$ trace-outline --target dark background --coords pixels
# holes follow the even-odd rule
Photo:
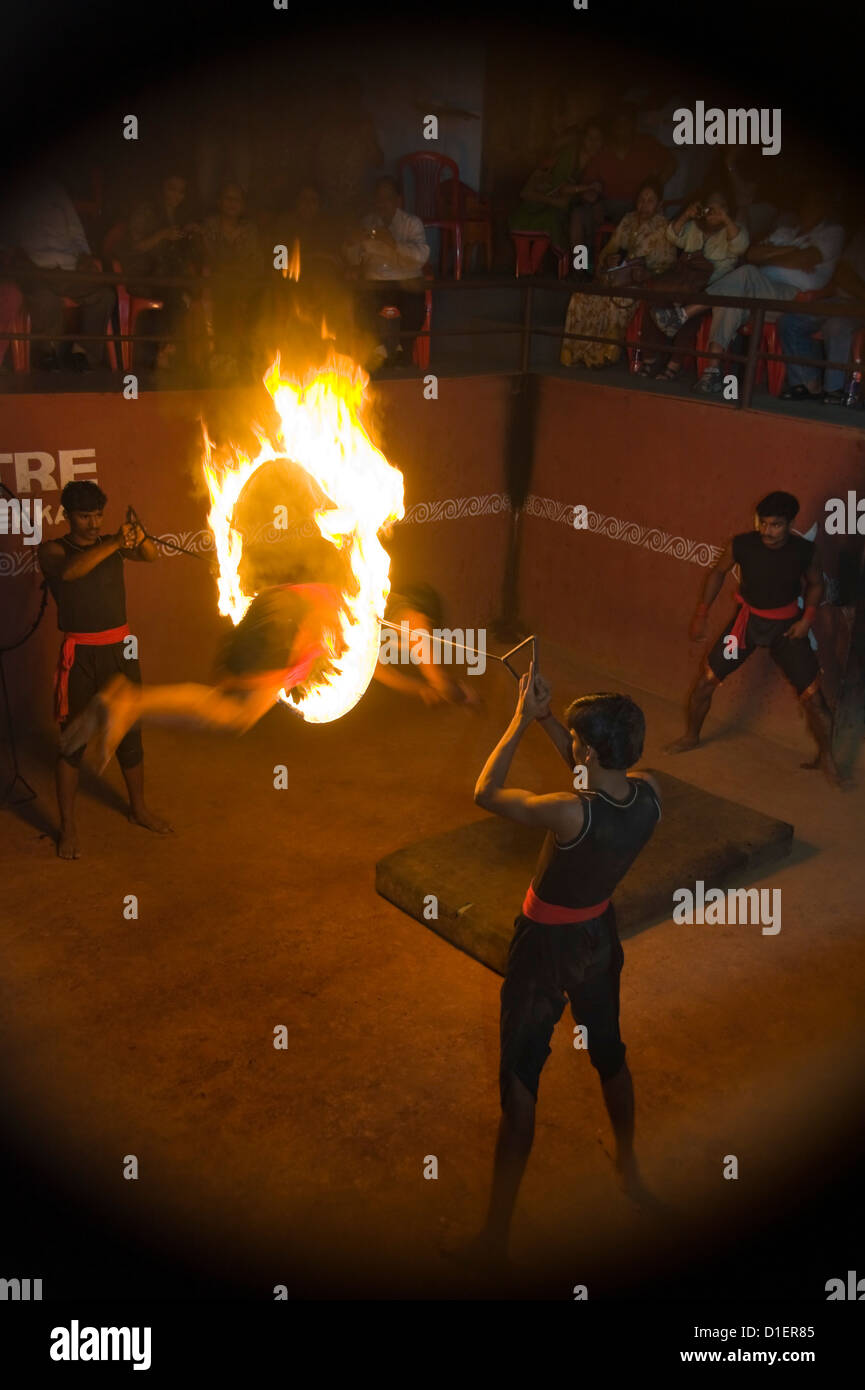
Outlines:
[[[465,35],[481,33],[487,50],[490,116],[508,97],[508,75],[518,64],[529,87],[543,95],[592,76],[615,43],[618,55],[610,89],[674,73],[707,73],[740,90],[742,106],[782,107],[785,136],[792,120],[823,154],[825,162],[861,166],[862,21],[860,5],[794,6],[733,0],[725,7],[723,28],[707,29],[700,5],[627,4],[590,0],[589,11],[574,11],[569,0],[538,0],[523,9],[530,23],[501,5],[456,6],[445,0],[410,15],[403,6],[383,23],[406,37],[406,63],[431,32],[448,31],[457,48]],[[283,92],[297,82],[307,60],[361,64],[364,45],[375,43],[377,19],[354,3],[275,11],[270,0],[216,7],[186,0],[153,0],[145,6],[91,1],[85,6],[38,2],[6,9],[3,18],[4,78],[0,88],[0,111],[8,166],[20,168],[85,130],[118,132],[123,114],[151,108],[164,83],[181,107],[184,86],[214,71],[216,89],[227,75],[278,113]],[[88,1297],[171,1298],[262,1296],[257,1271],[230,1276],[163,1242],[108,1221],[95,1204],[65,1188],[61,1176],[6,1134],[0,1152],[0,1191],[3,1195],[2,1272],[41,1275],[47,1291],[75,1288]],[[779,1224],[777,1213],[767,1213],[765,1227],[755,1223],[752,1242],[708,1252],[687,1268],[652,1273],[614,1292],[641,1298],[820,1298],[825,1278],[854,1269],[865,1275],[865,1250],[854,1214],[861,1209],[862,1133],[814,1175],[814,1202],[798,1206]],[[351,1294],[341,1289],[312,1290],[299,1270],[296,1296]],[[695,77],[694,99],[704,94]]]

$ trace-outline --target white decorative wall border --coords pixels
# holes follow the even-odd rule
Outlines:
[[[593,511],[587,507],[587,529],[611,539],[642,547],[678,560],[694,563],[704,567],[711,567],[722,553],[723,547],[668,534],[658,529]],[[524,508],[526,514],[573,527],[575,504],[567,504],[551,499],[530,495],[526,500]]]
[[[587,509],[588,530],[631,545],[640,546],[675,559],[710,568],[721,553],[721,547],[666,533],[657,529]],[[497,515],[511,511],[510,500],[506,492],[418,502],[409,507],[404,518],[396,525],[413,525]],[[575,505],[529,494],[524,506],[525,514],[572,527]],[[269,522],[256,527],[249,538],[254,542],[272,543],[291,538],[308,538],[319,534],[315,523],[309,520],[278,529]],[[15,577],[37,567],[36,547],[22,547],[16,550],[0,552],[0,577]],[[164,533],[165,539],[201,555],[213,554],[215,548],[211,531],[204,530]],[[163,557],[179,557],[181,552],[160,546]]]

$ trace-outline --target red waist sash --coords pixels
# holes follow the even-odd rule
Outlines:
[[[729,634],[736,638],[738,644],[741,648],[747,644],[745,639],[748,622],[751,615],[779,620],[799,616],[799,605],[797,600],[778,608],[769,610],[762,610],[748,605],[739,592],[733,597],[741,606]]]
[[[289,691],[295,686],[302,684],[309,676],[313,666],[318,659],[328,654],[326,647],[320,643],[316,643],[305,651],[288,669],[230,675],[222,680],[221,685],[245,688],[271,686]]]
[[[75,649],[77,645],[98,646],[117,644],[131,633],[127,622],[117,628],[90,633],[64,633],[63,640],[60,649],[54,682],[55,717],[58,722],[62,722],[68,715],[68,690],[69,674],[75,661]]]
[[[609,905],[611,898],[593,906],[578,908],[549,904],[539,898],[530,884],[525,896],[521,910],[523,915],[533,921],[549,925],[588,921],[601,916]]]

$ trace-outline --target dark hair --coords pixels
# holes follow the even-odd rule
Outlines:
[[[390,187],[398,197],[402,197],[402,192],[398,180],[394,177],[390,175],[383,175],[376,180],[375,191],[384,186]]]
[[[61,495],[61,503],[68,516],[71,511],[83,512],[98,511],[103,510],[107,502],[107,496],[95,482],[83,480],[69,482],[63,489]]]
[[[663,201],[663,190],[661,184],[656,180],[652,178],[647,178],[642,180],[635,194],[634,201],[635,206],[643,190],[648,189],[654,193],[657,199],[659,204]]]
[[[790,523],[795,518],[799,510],[799,501],[795,496],[787,492],[778,490],[768,494],[756,505],[756,513],[759,517],[780,516],[786,518]]]
[[[433,628],[443,628],[443,605],[440,595],[432,586],[422,583],[401,585],[398,592],[391,592],[386,605],[385,616],[389,621],[393,621],[394,615],[407,607],[411,608],[425,615],[429,620]]]
[[[634,765],[642,754],[645,735],[645,719],[642,711],[628,696],[612,693],[600,693],[578,697],[565,712],[565,721],[569,728],[578,735],[581,741],[596,751],[603,768],[624,770]]]

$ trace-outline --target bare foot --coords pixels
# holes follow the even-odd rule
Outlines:
[[[799,765],[803,769],[814,770],[820,767],[820,757],[818,753],[812,760],[803,762]]]
[[[828,753],[823,755],[818,759],[819,765],[830,785],[836,789],[847,791],[852,789],[853,781],[851,776],[840,772],[831,755]]]
[[[679,739],[664,748],[663,752],[675,754],[690,751],[699,746],[699,738],[686,735]]]
[[[636,1158],[633,1153],[626,1157],[612,1156],[605,1133],[599,1132],[597,1136],[598,1141],[605,1154],[613,1164],[620,1191],[645,1213],[662,1217],[674,1215],[673,1209],[659,1199],[644,1183]]]
[[[77,838],[77,833],[74,827],[61,828],[57,843],[57,853],[59,858],[66,860],[79,859],[80,851]]]
[[[136,810],[130,809],[129,818],[130,822],[161,835],[173,833],[172,827],[168,822],[152,813],[147,807],[143,806]]]

